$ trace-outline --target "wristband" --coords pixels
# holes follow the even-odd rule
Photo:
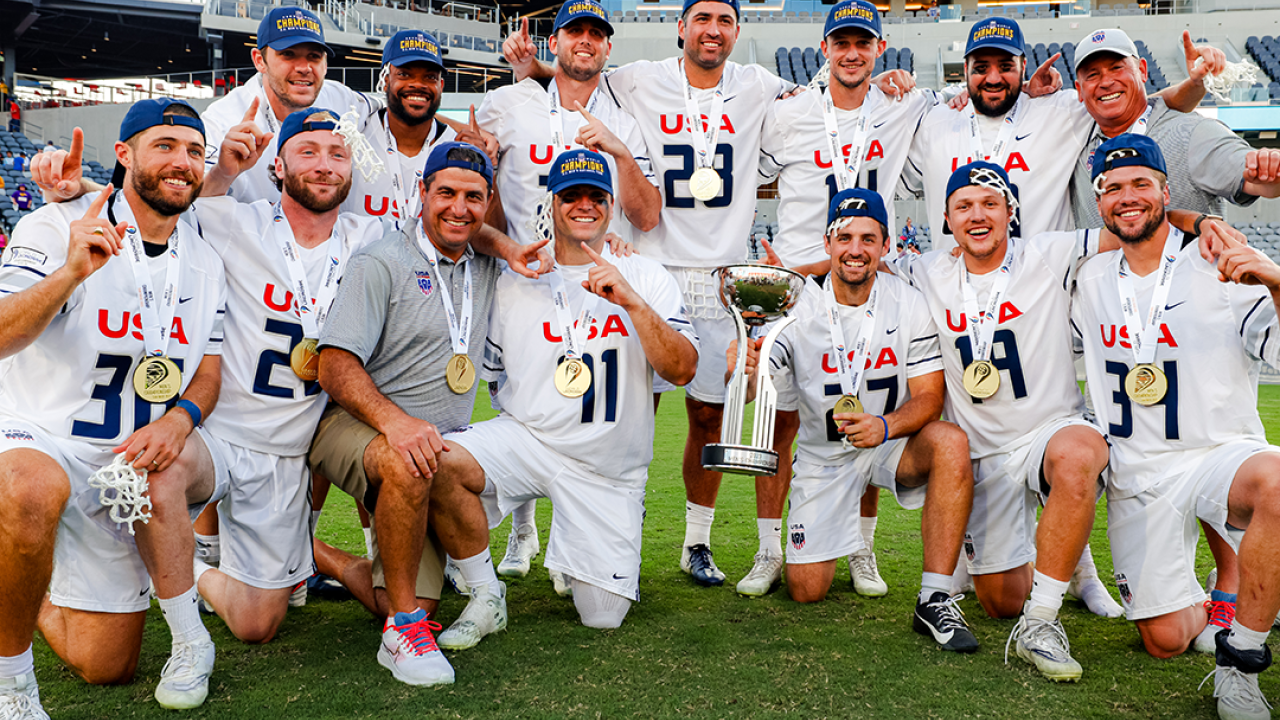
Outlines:
[[[886,418],[881,415],[876,415],[882,421],[884,428],[884,436],[882,440],[882,444],[888,441],[889,437],[887,422]]]
[[[196,404],[191,401],[184,398],[179,400],[175,403],[175,407],[183,410],[187,412],[193,421],[193,426],[197,427],[201,424],[202,418],[202,413]]]
[[[1204,220],[1208,219],[1210,220],[1223,221],[1224,217],[1217,215],[1203,213],[1198,216],[1193,225],[1193,233],[1197,236],[1201,234],[1201,225]]]

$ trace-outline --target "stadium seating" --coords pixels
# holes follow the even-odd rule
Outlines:
[[[812,47],[804,48],[790,48],[780,47],[775,50],[775,62],[778,75],[784,79],[799,84],[808,84],[825,63],[825,59],[818,49]],[[911,73],[914,69],[914,55],[910,48],[897,48],[889,47],[876,62],[873,72],[877,74],[886,70],[901,69]]]
[[[0,199],[0,221],[7,229],[12,229],[18,220],[31,212],[15,210],[9,196],[20,184],[26,184],[34,197],[33,210],[44,204],[43,198],[32,181],[29,170],[18,171],[0,164],[0,176],[5,180],[4,197]],[[0,158],[6,152],[12,152],[15,156],[23,151],[30,158],[38,152],[38,146],[21,133],[11,133],[0,129]],[[85,177],[104,185],[111,179],[111,168],[104,168],[98,161],[88,161],[81,167]]]

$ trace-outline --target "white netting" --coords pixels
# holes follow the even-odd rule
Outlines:
[[[1223,71],[1216,75],[1209,75],[1204,78],[1205,89],[1221,103],[1231,103],[1230,91],[1234,86],[1251,87],[1256,81],[1257,75],[1260,71],[1258,67],[1247,59],[1239,63],[1227,62]],[[1196,66],[1203,64],[1204,58],[1197,58]]]
[[[383,65],[379,74],[379,78],[376,87],[375,92],[380,95],[384,93],[386,88],[386,83],[390,73],[390,63],[388,63]]]
[[[808,83],[808,87],[812,90],[818,90],[830,84],[830,62],[824,62],[822,66]]]
[[[718,279],[710,269],[694,268],[682,268],[675,274],[678,280],[683,280],[686,311],[689,318],[715,319],[728,315],[720,300]]]
[[[554,239],[554,224],[552,216],[552,212],[554,197],[552,193],[547,192],[539,199],[535,205],[534,211],[526,222],[526,228],[533,233],[533,243],[544,239],[549,240]]]
[[[348,112],[342,115],[333,133],[343,138],[351,152],[353,165],[359,169],[366,182],[370,182],[385,169],[382,160],[359,128],[360,115],[353,105]]]
[[[992,170],[985,168],[976,168],[970,171],[970,183],[987,188],[1000,193],[1005,197],[1009,205],[1011,219],[1016,219],[1020,205],[1012,191],[999,174]]]
[[[131,535],[135,534],[133,524],[137,519],[147,523],[151,517],[151,499],[145,495],[148,488],[147,480],[148,474],[145,469],[140,471],[134,469],[121,452],[112,463],[98,470],[87,480],[90,486],[99,490],[99,503],[109,509],[109,514],[112,521],[126,526]]]
[[[855,216],[841,216],[840,213],[847,209],[856,209],[867,210],[867,205],[866,201],[860,198],[852,197],[842,201],[838,207],[837,216],[826,228],[825,234],[830,235],[852,222]]]

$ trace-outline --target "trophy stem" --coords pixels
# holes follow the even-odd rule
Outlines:
[[[770,375],[768,361],[773,345],[783,329],[793,322],[795,318],[787,316],[778,320],[766,335],[762,343],[757,375],[752,441],[753,446],[761,448],[772,448],[774,438],[777,392]]]
[[[749,331],[739,309],[732,305],[728,308],[734,318],[738,333],[738,345],[734,371],[728,384],[722,418],[721,443],[728,445],[737,445],[741,443],[747,391],[748,377],[745,372],[747,351],[747,344],[750,340]]]

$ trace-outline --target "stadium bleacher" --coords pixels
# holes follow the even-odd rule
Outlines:
[[[43,198],[32,181],[29,170],[18,171],[0,163],[0,177],[4,178],[5,183],[4,198],[0,200],[0,219],[7,228],[13,228],[20,219],[44,204]],[[15,157],[21,152],[26,154],[29,158],[35,155],[38,150],[36,144],[23,134],[0,130],[0,157],[6,152],[12,152]],[[21,211],[14,208],[9,195],[16,190],[19,184],[25,184],[32,193],[34,200],[32,210]],[[106,184],[111,178],[111,169],[105,168],[96,161],[90,161],[81,166],[84,176],[101,184]]]
[[[780,47],[775,50],[775,65],[779,76],[788,81],[803,85],[809,83],[825,63],[825,59],[817,48],[810,47],[802,48],[795,47],[791,48]],[[888,48],[882,56],[877,59],[873,73],[878,74],[886,70],[901,69],[911,73],[914,69],[914,53],[908,48]]]

